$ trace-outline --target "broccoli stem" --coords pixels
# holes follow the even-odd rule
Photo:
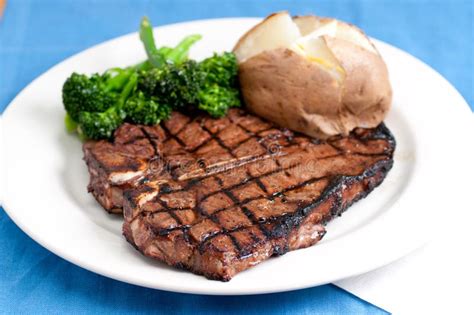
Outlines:
[[[78,124],[72,119],[68,113],[66,113],[64,120],[66,129],[68,133],[73,133],[77,131]]]
[[[156,47],[153,35],[153,30],[149,21],[148,17],[143,17],[141,22],[139,34],[140,38],[143,43],[149,60],[151,64],[155,67],[161,67],[165,63],[165,59],[163,55]]]
[[[116,107],[120,108],[122,107],[126,100],[135,88],[137,84],[138,79],[138,75],[137,72],[133,72],[130,76],[128,81],[126,85],[124,87],[121,93],[118,101]]]
[[[186,60],[191,46],[202,38],[202,36],[198,34],[194,34],[186,37],[174,48],[169,51],[165,56],[166,56],[166,60],[170,61],[176,64],[180,64]]]
[[[154,38],[152,27],[148,18],[144,17],[141,22],[139,34],[141,40],[144,45],[150,64],[154,67],[159,68],[163,66],[167,62],[178,64],[184,62],[187,58],[189,50],[194,43],[200,40],[202,36],[198,34],[191,35],[184,38],[175,48],[163,47],[157,49]]]
[[[165,56],[170,53],[173,49],[173,48],[165,46],[162,47],[158,49],[159,53],[160,53]]]
[[[118,90],[120,90],[127,82],[132,74],[134,70],[132,67],[124,69],[118,68],[114,68],[107,70],[107,73],[112,75],[112,76],[107,82],[107,86],[105,87],[105,91]]]
[[[107,86],[105,87],[105,91],[118,90],[122,89],[127,83],[133,74],[138,71],[142,71],[150,69],[150,64],[147,60],[134,66],[131,66],[124,69],[120,68],[112,68],[106,71],[106,73],[111,75],[111,78],[107,82]]]
[[[136,71],[145,71],[151,69],[150,61],[146,60],[145,61],[138,64],[133,67]]]

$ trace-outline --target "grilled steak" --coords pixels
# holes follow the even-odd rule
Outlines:
[[[320,141],[280,128],[240,110],[231,110],[226,118],[214,119],[203,116],[193,118],[177,113],[164,123],[153,127],[124,124],[116,131],[113,141],[87,142],[83,148],[91,177],[89,190],[107,211],[119,213],[124,209],[123,232],[128,241],[144,254],[180,268],[184,268],[212,279],[228,281],[238,272],[248,268],[274,255],[281,255],[290,250],[312,246],[325,235],[325,223],[339,215],[354,202],[364,197],[381,183],[392,166],[395,141],[388,129],[383,124],[373,129],[357,129],[348,137],[334,137],[326,141]]]
[[[383,124],[373,129],[357,129],[347,137],[334,137],[324,142],[280,128],[240,110],[231,110],[225,118],[217,119],[201,116],[193,118],[177,113],[160,126],[148,127],[124,124],[115,134],[114,142],[100,141],[83,145],[91,176],[90,190],[102,205],[110,211],[119,211],[123,206],[125,218],[123,232],[127,240],[145,255],[210,278],[225,281],[229,280],[236,274],[274,255],[281,255],[290,250],[312,246],[325,235],[325,223],[339,215],[354,202],[364,197],[380,184],[392,166],[395,141],[388,129]]]
[[[102,140],[97,142],[93,141],[86,142],[83,146],[84,158],[88,166],[90,177],[90,181],[88,189],[102,206],[106,211],[113,213],[122,213],[123,194],[123,190],[129,188],[136,187],[139,180],[149,173],[159,155],[157,149],[162,144],[165,139],[165,134],[161,127],[138,126],[125,123],[117,129],[114,135],[113,142]]]

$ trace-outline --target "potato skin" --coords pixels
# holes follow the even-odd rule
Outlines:
[[[342,100],[342,85],[319,66],[310,62],[292,50],[281,48],[275,50],[263,52],[247,60],[239,65],[239,78],[242,94],[247,108],[254,113],[278,124],[296,131],[302,132],[314,137],[325,137],[329,134],[337,134],[341,128],[339,108]]]
[[[346,130],[350,131],[356,127],[361,127],[370,128],[375,127],[384,119],[390,108],[392,99],[392,92],[387,68],[383,60],[380,55],[368,51],[361,47],[347,41],[335,38],[327,37],[326,41],[335,56],[340,62],[346,73],[345,87],[342,99],[342,111],[343,115],[342,120]]]

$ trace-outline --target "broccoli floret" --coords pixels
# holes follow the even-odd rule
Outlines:
[[[129,95],[135,89],[138,75],[137,75],[135,66],[123,69],[117,68],[109,70],[102,75],[95,74],[89,77],[74,73],[65,83],[63,87],[63,102],[67,112],[65,120],[66,127],[70,132],[76,126],[75,128],[83,138],[97,139],[110,137],[115,129],[122,123],[124,118],[122,106]],[[145,64],[141,64],[136,67],[142,68]]]
[[[64,83],[62,92],[63,102],[65,108],[72,120],[78,122],[79,116],[81,112],[102,112],[114,105],[120,99],[122,91],[129,81],[132,75],[136,72],[136,68],[142,69],[146,66],[146,62],[136,66],[123,69],[119,68],[110,69],[102,75],[98,74],[94,74],[89,77],[82,74],[73,73]]]
[[[77,121],[79,117],[80,112],[87,111],[87,112],[94,111],[104,111],[115,103],[118,94],[112,91],[111,90],[106,82],[110,79],[110,74],[98,75],[100,74],[95,74],[89,77],[81,74],[73,73],[66,81],[63,86],[62,94],[63,98],[63,103],[67,112],[73,120]]]
[[[89,139],[106,139],[111,137],[116,128],[118,128],[122,123],[124,119],[124,113],[119,109],[115,107],[112,107],[103,112],[81,112],[79,116],[79,133],[83,135]]]
[[[216,84],[212,85],[208,85],[199,92],[199,101],[198,108],[207,112],[214,117],[221,117],[226,115],[228,108],[232,107],[236,107],[240,106],[240,101],[239,94],[238,90],[219,86]]]
[[[237,84],[237,80],[238,66],[237,60],[234,54],[229,52],[225,52],[220,55],[216,54],[200,62],[199,66],[205,77],[205,84],[216,84],[222,87],[229,87],[236,88]]]
[[[138,79],[138,90],[143,91],[146,95],[151,96],[158,100],[160,104],[164,104],[176,109],[197,103],[198,93],[202,84],[202,75],[198,68],[198,64],[195,61],[189,60],[180,65],[168,64],[160,68],[151,69],[151,71],[141,72]]]
[[[200,63],[190,60],[188,60],[179,65],[171,64],[167,64],[159,68],[140,73],[137,86],[138,90],[142,91],[149,97],[153,97],[161,104],[165,104],[174,109],[182,109],[189,105],[193,105],[215,117],[220,117],[226,114],[229,107],[240,106],[240,96],[237,87],[237,62],[233,53],[226,53],[211,57],[204,60]]]
[[[211,57],[204,60],[198,65],[202,76],[202,80],[198,100],[198,108],[207,112],[212,116],[217,117],[223,117],[227,112],[228,108],[240,106],[240,98],[239,91],[237,87],[237,77],[238,67],[236,58],[233,53],[226,52],[220,55],[215,54]]]
[[[132,96],[125,102],[124,106],[124,110],[128,120],[134,123],[138,124],[142,124],[149,125],[158,124],[161,120],[169,118],[171,112],[171,108],[167,105],[163,105],[159,104],[156,100],[150,97],[145,96],[143,92],[139,91],[138,93]]]

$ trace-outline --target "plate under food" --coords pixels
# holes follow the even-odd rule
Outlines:
[[[463,99],[449,83],[429,67],[401,50],[379,41],[374,42],[388,64],[394,92],[393,108],[387,117],[386,124],[394,134],[397,141],[394,166],[381,186],[327,226],[328,233],[322,241],[315,246],[274,258],[238,275],[228,283],[214,281],[169,267],[141,255],[124,240],[121,229],[122,217],[107,214],[87,191],[88,175],[81,148],[82,144],[76,137],[65,132],[63,122],[64,112],[61,100],[61,88],[64,80],[74,71],[86,73],[99,72],[111,67],[133,64],[145,59],[145,54],[136,33],[100,44],[74,56],[57,65],[36,79],[15,98],[2,116],[3,143],[1,155],[4,159],[1,179],[4,186],[2,204],[9,215],[22,230],[44,247],[75,264],[92,271],[122,281],[147,287],[179,292],[227,295],[277,292],[303,288],[327,283],[374,269],[401,257],[423,244],[436,228],[436,210],[449,205],[449,188],[439,183],[452,180],[445,164],[454,148],[463,144],[462,126],[468,123],[466,116],[469,110]],[[232,18],[187,22],[156,28],[158,44],[172,45],[179,39],[191,33],[201,33],[204,37],[192,50],[192,57],[199,59],[210,55],[214,51],[231,50],[237,38],[261,19],[251,18]],[[440,122],[447,123],[449,128],[440,129]]]

